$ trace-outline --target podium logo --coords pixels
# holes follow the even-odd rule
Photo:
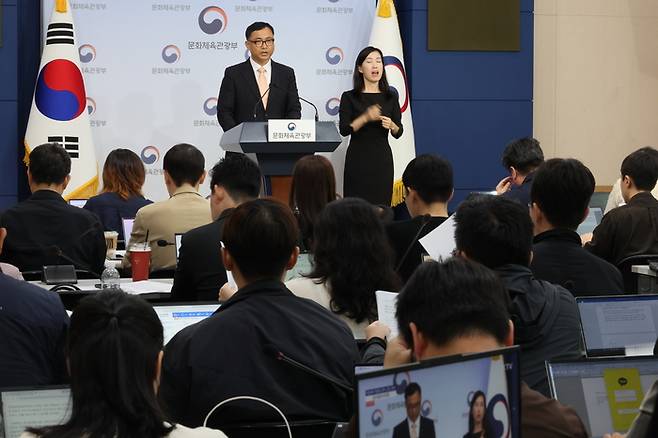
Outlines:
[[[212,97],[205,100],[203,107],[204,112],[209,116],[216,116],[217,114],[217,109],[218,99],[213,97]]]
[[[89,63],[95,60],[96,56],[96,49],[91,44],[85,44],[81,46],[78,49],[80,61],[83,63]]]
[[[378,426],[382,423],[383,419],[383,412],[379,409],[375,409],[377,410],[374,410],[371,416],[371,421],[372,425],[376,427]]]
[[[173,45],[168,45],[163,48],[161,55],[163,60],[167,63],[170,64],[176,63],[180,59],[181,55],[181,51],[177,46]]]
[[[228,24],[228,17],[225,11],[221,8],[214,6],[210,6],[203,9],[199,15],[198,22],[200,29],[205,33],[211,35],[222,33],[226,28]]]
[[[340,107],[340,100],[337,98],[331,98],[326,102],[325,109],[328,115],[334,116],[338,115]]]
[[[342,49],[338,47],[330,47],[326,52],[325,57],[327,62],[332,65],[336,65],[340,63],[344,58],[344,53]]]
[[[384,62],[387,78],[390,86],[397,93],[400,106],[401,113],[405,112],[409,105],[409,96],[406,73],[401,61],[397,58],[393,56],[384,56]]]
[[[296,124],[294,122],[290,122],[287,127],[289,131],[294,131],[296,128]]]
[[[96,104],[95,100],[89,97],[87,97],[86,100],[88,113],[89,115],[93,115],[96,111]]]
[[[155,163],[159,160],[160,156],[159,150],[153,145],[150,145],[142,149],[140,156],[141,159],[145,164],[150,165]]]

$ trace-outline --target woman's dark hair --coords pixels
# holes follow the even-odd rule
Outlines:
[[[139,156],[132,151],[127,149],[114,149],[107,157],[103,169],[103,192],[111,192],[116,193],[124,200],[134,196],[138,196],[142,195],[142,187],[145,181],[145,171],[144,166]]]
[[[657,396],[653,408],[653,413],[650,420],[645,438],[655,438],[658,434],[658,398]]]
[[[289,206],[296,215],[300,229],[302,246],[306,249],[310,248],[313,235],[313,229],[318,217],[325,206],[336,199],[336,187],[334,170],[329,160],[323,156],[315,155],[309,155],[298,160],[293,169],[292,182],[289,199]]]
[[[378,52],[382,59],[382,75],[378,85],[380,92],[387,94],[391,94],[392,92],[387,80],[384,62],[384,56],[381,49],[369,46],[360,51],[356,59],[353,75],[353,90],[358,94],[363,93],[365,86],[365,79],[364,81],[363,73],[359,72],[359,67],[364,63],[366,58],[374,51]]]
[[[58,437],[105,437],[109,438],[140,437],[158,438],[168,435],[173,428],[165,425],[165,418],[158,403],[154,383],[156,379],[156,363],[163,346],[163,328],[153,308],[141,298],[128,295],[120,291],[105,291],[82,299],[71,317],[67,347],[67,354],[71,378],[72,410],[70,419],[63,425],[27,430],[43,438]]]
[[[314,229],[313,252],[313,269],[309,276],[327,284],[331,295],[330,308],[335,314],[343,314],[359,323],[365,320],[372,321],[377,318],[375,294],[375,290],[397,291],[400,285],[398,277],[394,270],[394,258],[383,226],[377,215],[375,207],[360,198],[346,198],[329,203],[320,215]]]
[[[490,438],[492,435],[490,430],[487,412],[486,396],[482,390],[477,390],[473,395],[470,402],[469,409],[469,417],[468,421],[469,425],[469,434],[474,432],[475,423],[473,419],[473,408],[477,399],[481,397],[484,403],[484,414],[482,423],[482,427],[484,432],[484,437]]]

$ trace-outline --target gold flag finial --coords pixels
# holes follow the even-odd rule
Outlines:
[[[384,18],[390,18],[392,15],[393,0],[379,0],[379,3],[377,13],[378,16]]]
[[[56,0],[56,11],[60,13],[66,13],[67,11],[67,0]]]

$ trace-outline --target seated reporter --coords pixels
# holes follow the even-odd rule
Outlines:
[[[350,408],[351,395],[327,382],[277,359],[277,351],[339,381],[349,384],[353,376],[353,366],[359,358],[352,334],[347,325],[318,304],[295,296],[281,283],[285,272],[295,265],[299,250],[296,245],[298,232],[295,218],[288,207],[274,200],[260,199],[240,204],[225,223],[223,231],[223,263],[232,273],[239,289],[212,316],[179,332],[166,346],[160,398],[173,420],[189,426],[196,426],[202,423],[209,411],[220,402],[232,397],[245,395],[259,397],[272,403],[282,410],[290,420],[318,419],[345,420],[351,415]],[[250,401],[237,401],[224,406],[213,414],[211,424],[219,423],[228,428],[231,424],[273,421],[280,422],[280,417],[269,407]]]
[[[143,299],[117,291],[105,291],[81,300],[72,316],[67,347],[68,365],[71,377],[71,418],[63,424],[29,429],[21,438],[110,437],[226,438],[222,432],[205,428],[191,429],[167,422],[158,404],[157,393],[160,380],[163,342],[163,328],[153,308]]]

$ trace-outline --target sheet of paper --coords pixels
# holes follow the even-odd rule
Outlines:
[[[385,323],[391,330],[390,339],[397,337],[399,332],[396,317],[395,317],[397,298],[398,294],[396,293],[385,291],[376,291],[376,301],[379,321]]]
[[[173,285],[172,283],[168,283],[160,282],[149,280],[144,280],[142,281],[122,283],[121,282],[120,286],[123,291],[129,294],[138,295],[142,294],[155,293],[170,293]]]
[[[452,256],[452,254],[456,247],[454,234],[455,228],[454,215],[452,215],[440,225],[425,236],[418,240],[432,259],[438,261],[444,260]]]

